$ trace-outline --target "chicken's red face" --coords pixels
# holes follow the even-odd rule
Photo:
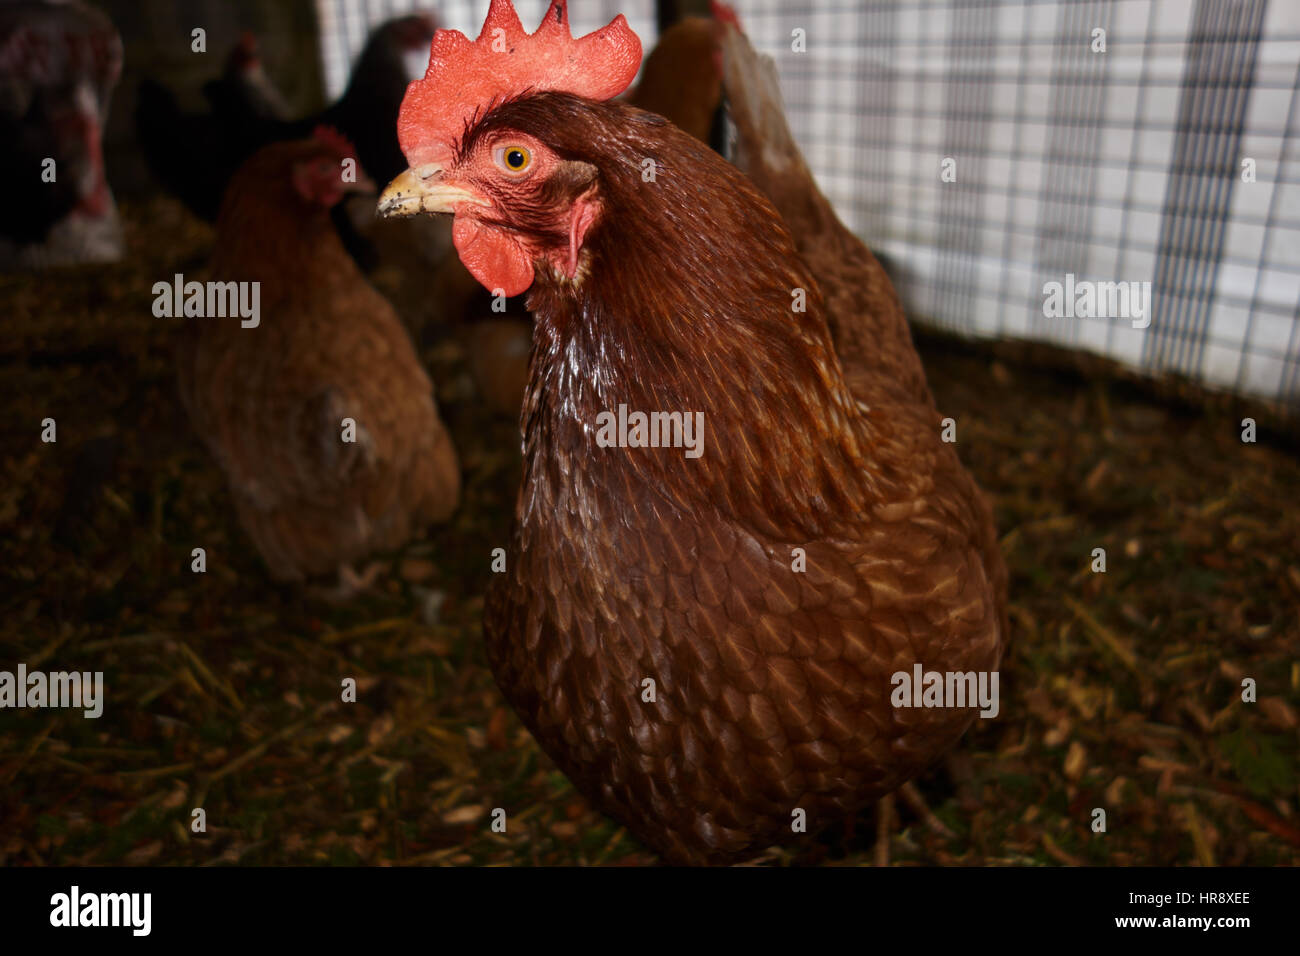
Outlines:
[[[640,61],[640,42],[621,16],[603,29],[576,40],[569,34],[566,0],[554,0],[535,33],[525,34],[509,0],[493,0],[482,31],[473,43],[457,31],[440,30],[435,34],[426,77],[410,84],[398,118],[398,139],[411,168],[394,180],[382,194],[378,211],[386,217],[448,212],[456,217],[452,236],[464,265],[488,290],[514,296],[531,286],[537,266],[549,268],[572,280],[580,275],[582,240],[599,215],[594,166],[554,153],[538,137],[487,123],[495,107],[527,93],[557,91],[603,101],[619,94],[632,80]]]
[[[337,204],[347,192],[374,192],[375,186],[359,166],[355,157],[355,150],[343,136],[331,128],[318,126],[311,139],[299,145],[291,165],[291,179],[295,191],[307,204],[328,209]]]
[[[340,201],[344,191],[337,162],[331,156],[320,155],[300,160],[293,165],[292,178],[295,190],[302,199],[310,204],[330,208]]]
[[[464,265],[490,292],[512,296],[522,293],[533,283],[535,267],[549,267],[558,277],[577,279],[584,238],[599,214],[595,167],[579,160],[564,160],[535,136],[510,129],[471,130],[447,164],[428,163],[407,171],[387,188],[380,209],[384,215],[449,212],[454,214],[453,239]]]

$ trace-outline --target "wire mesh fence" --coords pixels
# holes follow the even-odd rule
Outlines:
[[[778,62],[789,121],[819,181],[847,223],[884,256],[913,320],[972,335],[1032,339],[1097,352],[1153,374],[1174,372],[1215,387],[1296,404],[1300,399],[1300,161],[1297,155],[1297,87],[1300,82],[1300,4],[1284,0],[886,0],[815,5],[784,0],[739,0],[734,5],[751,40]],[[421,5],[411,0],[318,0],[326,81],[337,92],[371,25]],[[654,42],[654,0],[593,0],[573,3],[570,15],[575,35],[597,28],[621,11],[648,46]],[[441,22],[475,35],[487,6],[478,0],[439,3]],[[547,0],[516,2],[526,28],[540,21]]]

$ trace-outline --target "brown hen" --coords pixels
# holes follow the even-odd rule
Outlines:
[[[373,551],[395,548],[429,522],[445,519],[457,506],[460,484],[457,456],[436,408],[432,387],[393,308],[364,279],[333,228],[328,211],[353,184],[341,182],[341,161],[351,149],[324,133],[321,139],[272,145],[255,154],[234,176],[221,210],[211,271],[213,281],[260,282],[260,318],[252,328],[237,318],[190,318],[179,357],[181,394],[195,427],[226,475],[242,525],[276,579],[293,580],[338,570],[346,583],[351,564]]]
[[[626,97],[629,103],[667,118],[684,131],[704,142],[709,142],[716,110],[722,98],[722,63],[717,44],[714,21],[701,17],[685,17],[665,30],[644,62],[639,83]]]
[[[571,41],[563,2],[553,2],[536,35],[525,35],[506,0],[494,0],[478,46],[444,32],[435,37],[429,73],[407,93],[398,133],[412,169],[390,184],[380,203],[386,215],[452,211],[460,257],[484,286],[529,292],[535,346],[523,416],[525,469],[505,571],[490,592],[484,621],[488,655],[500,687],[539,742],[582,792],[672,863],[740,861],[797,834],[802,810],[810,833],[892,790],[952,746],[975,717],[974,707],[893,707],[894,675],[925,671],[986,672],[997,668],[1003,643],[1001,572],[988,507],[941,431],[914,353],[882,337],[882,356],[847,373],[832,343],[827,307],[816,278],[777,211],[741,172],[662,118],[609,99],[631,80],[639,45],[621,18],[595,35]],[[704,416],[700,456],[678,447],[608,446],[602,424],[619,409]],[[487,51],[498,26],[512,41],[508,60]],[[865,316],[838,315],[846,340]],[[657,176],[647,182],[645,160],[654,159]],[[584,60],[587,71],[555,69]]]
[[[715,25],[722,51],[728,116],[735,128],[733,161],[773,203],[790,230],[800,255],[808,262],[826,300],[828,324],[847,375],[852,377],[886,369],[889,373],[861,383],[861,387],[895,389],[903,399],[933,404],[898,296],[888,276],[866,245],[841,222],[829,201],[819,189],[786,122],[774,62],[754,50],[729,9],[717,4],[714,10],[722,15]]]

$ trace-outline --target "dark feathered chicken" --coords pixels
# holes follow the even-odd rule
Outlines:
[[[226,58],[222,76],[205,84],[203,88],[204,95],[218,120],[224,123],[240,123],[264,121],[289,121],[293,113],[280,91],[270,79],[265,70],[256,36],[250,31],[244,31]]]
[[[435,27],[431,16],[417,15],[390,20],[372,32],[356,64],[344,95],[320,114],[288,123],[264,116],[252,108],[241,110],[239,97],[223,96],[220,111],[208,114],[184,113],[170,91],[150,79],[141,83],[135,118],[137,137],[150,168],[162,184],[200,217],[214,220],[230,177],[250,155],[267,143],[305,138],[320,124],[337,129],[355,145],[360,166],[371,175],[386,180],[405,167],[393,128],[408,79],[404,59],[410,51],[426,47]]]
[[[534,349],[523,416],[526,465],[505,572],[489,595],[484,626],[489,658],[501,688],[540,743],[582,792],[672,862],[740,860],[792,835],[793,814],[803,809],[812,831],[896,788],[953,745],[975,716],[975,709],[892,707],[893,675],[914,670],[980,672],[997,668],[1004,638],[989,509],[941,433],[930,395],[897,385],[890,363],[845,369],[832,344],[823,295],[779,215],[744,175],[696,140],[654,115],[608,99],[635,73],[639,44],[622,19],[577,42],[569,38],[564,3],[554,1],[537,33],[528,38],[506,0],[494,0],[479,42],[439,31],[425,80],[411,85],[398,126],[411,169],[386,189],[380,209],[390,215],[453,211],[459,255],[485,286],[528,294],[535,320]],[[702,415],[700,457],[673,446],[607,447],[600,422],[619,410]],[[512,53],[491,53],[492,30],[504,28]],[[656,163],[653,182],[642,176],[647,158]]]
[[[409,79],[407,60],[409,55],[427,47],[436,28],[436,19],[430,14],[417,14],[386,21],[371,34],[356,63],[347,88],[341,98],[316,120],[337,128],[355,144],[361,164],[370,174],[384,181],[400,172],[406,165],[394,133],[394,125]]]

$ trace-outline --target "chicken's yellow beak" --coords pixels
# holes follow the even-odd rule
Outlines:
[[[453,213],[460,204],[469,203],[486,206],[491,204],[476,193],[446,181],[443,167],[435,163],[431,163],[409,169],[397,176],[385,189],[379,199],[377,214],[386,217],[408,217],[423,213]]]

